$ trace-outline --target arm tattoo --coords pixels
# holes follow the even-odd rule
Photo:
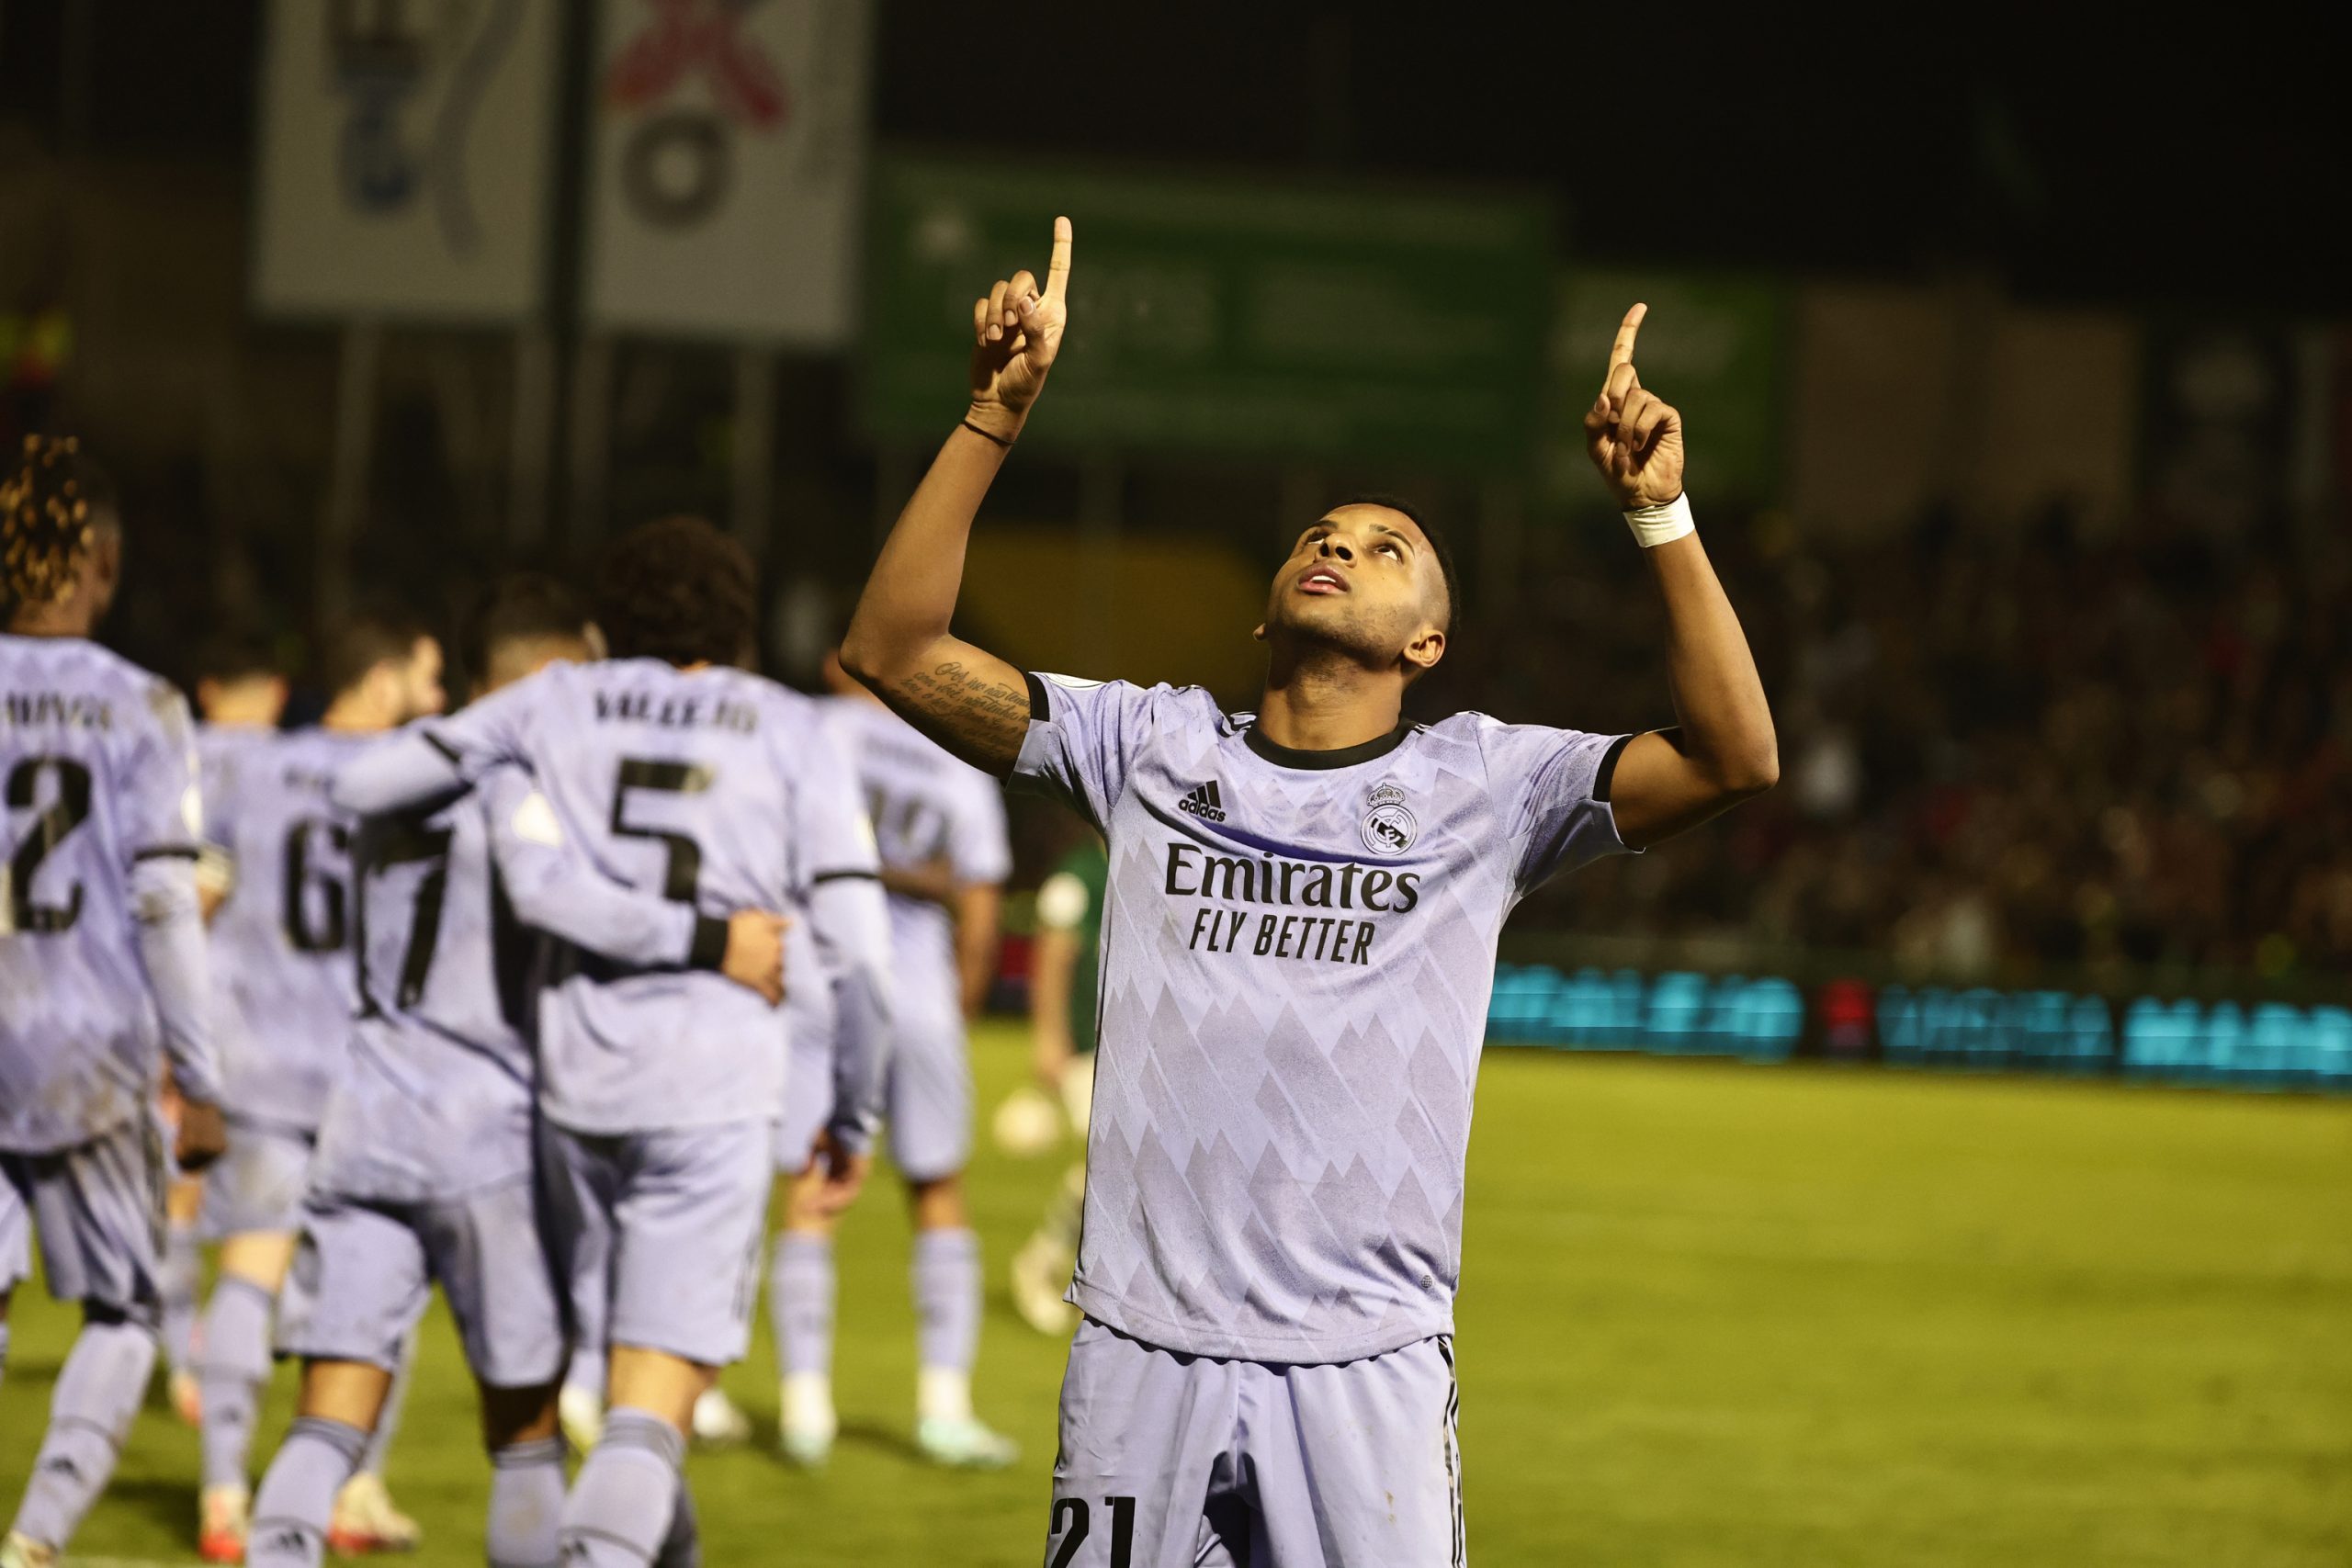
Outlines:
[[[965,760],[1001,777],[1010,773],[1025,737],[1030,717],[1029,697],[1025,687],[1008,686],[972,672],[962,662],[947,661],[903,678],[889,692],[891,705],[937,742]]]

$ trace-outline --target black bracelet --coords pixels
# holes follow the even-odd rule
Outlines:
[[[960,422],[962,427],[998,446],[1000,448],[1009,450],[1013,444],[1012,440],[1000,437],[975,424],[967,417]]]

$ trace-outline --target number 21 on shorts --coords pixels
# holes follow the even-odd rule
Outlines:
[[[1049,1568],[1078,1568],[1077,1556],[1091,1531],[1091,1514],[1088,1502],[1078,1497],[1057,1498],[1053,1505],[1051,1535],[1061,1539]],[[1102,1499],[1111,1515],[1109,1568],[1131,1568],[1136,1499],[1132,1496],[1115,1495]]]

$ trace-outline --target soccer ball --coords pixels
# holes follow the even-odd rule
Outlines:
[[[998,1108],[991,1122],[994,1139],[1001,1151],[1014,1157],[1028,1158],[1046,1154],[1059,1142],[1064,1123],[1059,1108],[1038,1088],[1025,1084],[1010,1093]]]

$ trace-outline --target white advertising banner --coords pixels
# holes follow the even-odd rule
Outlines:
[[[595,325],[620,331],[702,335],[803,348],[837,349],[851,340],[866,146],[872,17],[870,0],[605,0],[592,93],[585,312]]]
[[[253,277],[255,305],[264,311],[292,315],[413,317],[473,321],[512,321],[537,312],[544,295],[561,0],[270,0],[267,16]]]

